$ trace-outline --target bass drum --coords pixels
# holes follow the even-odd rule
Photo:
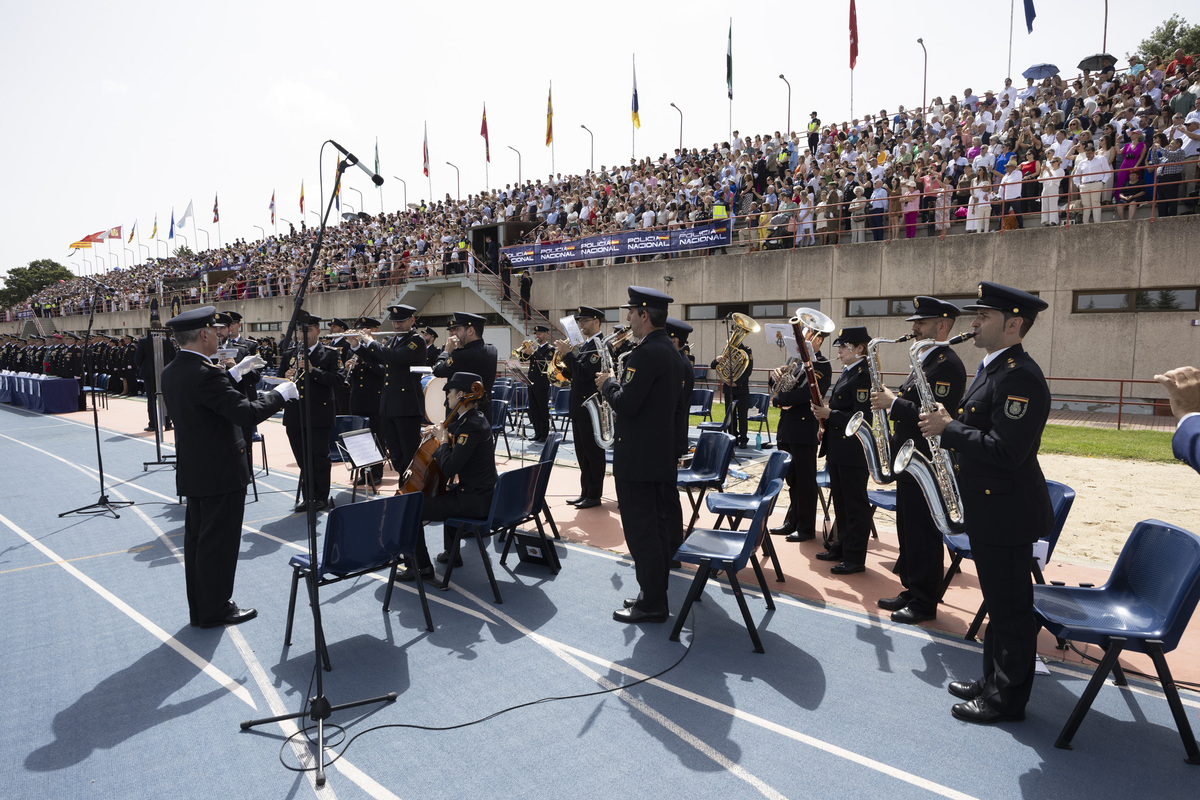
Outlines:
[[[448,379],[430,375],[422,377],[422,388],[424,396],[425,415],[427,424],[438,424],[445,421],[447,415],[445,386]]]

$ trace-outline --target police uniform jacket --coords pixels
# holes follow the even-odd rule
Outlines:
[[[833,389],[828,404],[832,413],[827,420],[823,444],[827,462],[844,466],[867,468],[866,457],[859,437],[846,434],[846,426],[855,412],[861,412],[867,417],[871,416],[870,393],[871,383],[867,363],[865,358],[844,369]]]
[[[548,390],[549,380],[545,373],[546,366],[553,358],[555,352],[553,346],[548,342],[536,347],[531,355],[522,354],[520,360],[529,362],[528,375],[533,388]]]
[[[941,436],[941,445],[951,450],[956,459],[956,478],[963,501],[965,516],[971,539],[993,544],[1028,544],[1049,533],[1053,524],[1053,513],[1045,479],[1037,457],[1042,432],[1048,418],[1051,397],[1042,370],[1019,343],[1001,352],[978,376],[961,401],[956,420],[951,421]]]
[[[175,425],[175,440],[178,457],[176,468],[177,494],[187,497],[205,497],[241,491],[251,482],[242,429],[252,427],[268,418],[285,405],[282,396],[273,391],[251,403],[229,383],[226,372],[196,352],[182,351],[162,372],[162,391],[169,414]]]
[[[491,426],[478,408],[472,408],[449,422],[447,426],[450,441],[438,447],[434,454],[434,459],[444,475],[450,477],[457,476],[459,492],[471,494],[490,494],[494,489],[497,479],[494,452],[494,441],[491,431]]]
[[[350,391],[349,410],[351,414],[366,416],[374,416],[380,413],[382,402],[381,396],[386,376],[386,365],[360,356],[347,376]],[[344,352],[343,359],[347,358]]]
[[[619,480],[642,482],[675,482],[677,477],[678,416],[683,402],[683,380],[684,362],[665,330],[657,329],[647,334],[626,359],[620,379],[611,378],[603,384],[603,394],[615,413],[615,441],[613,447],[613,476]]]
[[[378,413],[385,417],[424,417],[425,406],[419,374],[410,371],[410,367],[425,365],[425,345],[423,337],[414,330],[404,333],[398,333],[383,343],[377,340],[371,344],[360,346],[355,352],[359,357],[359,364],[382,366],[384,370],[380,391]]]
[[[681,413],[677,414],[676,423],[676,445],[675,452],[677,458],[682,457],[688,450],[689,442],[688,433],[690,418],[691,397],[694,388],[695,376],[692,362],[686,352],[677,349],[683,368]]]
[[[958,355],[951,347],[943,346],[930,351],[922,363],[922,373],[937,401],[954,414],[959,406],[965,386],[965,369]],[[919,430],[920,398],[915,376],[911,374],[900,387],[888,415],[894,428],[890,443],[893,458],[907,440],[915,441],[918,450],[928,459],[930,455],[928,442]],[[897,480],[914,481],[906,471],[898,475]]]
[[[155,382],[152,337],[150,334],[139,339],[135,349],[134,360],[139,376],[146,385],[149,393],[154,390]],[[162,340],[162,359],[164,367],[174,359],[176,352],[176,348],[173,341],[164,336]]]
[[[493,386],[497,369],[497,349],[479,338],[467,344],[463,345],[448,353],[443,352],[432,370],[435,376],[449,378],[458,372],[470,372],[480,375],[485,388],[485,396],[478,401],[480,408],[486,407],[490,411]]]
[[[601,370],[602,365],[600,351],[601,341],[598,335],[587,340],[580,348],[577,353],[568,351],[563,357],[563,361],[571,374],[571,383],[569,401],[569,411],[573,416],[582,411],[584,401],[595,392],[595,377]]]
[[[1181,421],[1172,439],[1173,452],[1175,457],[1185,462],[1198,472],[1200,472],[1200,416],[1192,415]]]
[[[436,345],[430,346],[426,344],[426,366],[432,367],[435,366],[443,351],[443,347]]]
[[[817,446],[818,442],[818,428],[817,421],[811,410],[812,397],[806,372],[801,366],[797,365],[800,377],[791,391],[778,393],[773,400],[773,404],[782,409],[777,432],[777,440],[780,444]],[[831,372],[829,361],[818,354],[813,361],[813,368],[817,378],[819,394],[823,397],[830,386]],[[773,377],[768,381],[773,384]]]
[[[244,337],[230,338],[225,346],[236,348],[235,364],[250,355],[258,355],[258,344]],[[251,401],[257,397],[257,387],[261,377],[261,371],[257,370],[242,373],[238,386]]]
[[[330,428],[334,425],[336,414],[334,388],[343,382],[342,365],[337,351],[318,343],[311,350],[309,356],[309,369],[306,388],[304,361],[295,351],[284,362],[283,374],[295,366],[296,373],[293,379],[300,393],[299,399],[287,402],[284,408],[284,427],[302,427],[305,423],[305,404],[311,402],[311,425],[315,428]]]

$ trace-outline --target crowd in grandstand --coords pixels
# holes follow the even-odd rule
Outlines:
[[[1140,204],[1152,203],[1157,216],[1196,212],[1196,160],[1200,150],[1200,75],[1191,57],[1179,51],[1169,60],[1132,58],[1123,72],[1110,67],[1066,80],[1057,75],[1015,86],[1006,78],[1001,90],[933,98],[927,109],[886,111],[837,124],[823,124],[814,110],[805,131],[743,136],[735,130],[731,141],[574,176],[558,175],[456,200],[414,204],[402,211],[350,219],[327,231],[321,259],[308,291],[322,292],[395,283],[432,274],[477,268],[467,234],[470,227],[516,220],[537,225],[527,236],[546,243],[631,229],[688,227],[723,217],[736,217],[737,239],[751,250],[850,243],[946,233],[956,221],[975,234],[1012,226],[1058,225],[1068,216],[1079,222],[1132,218]],[[288,295],[309,262],[317,231],[303,228],[255,242],[239,241],[194,255],[156,259],[132,269],[107,272],[98,310],[143,308],[165,280],[206,276],[181,289],[185,303]],[[76,279],[48,287],[6,315],[87,313],[93,285]],[[497,267],[486,254],[478,268]]]

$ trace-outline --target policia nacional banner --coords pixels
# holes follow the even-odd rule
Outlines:
[[[632,231],[588,237],[563,242],[527,245],[501,248],[501,253],[509,256],[514,268],[534,267],[613,257],[656,255],[731,245],[731,220],[725,219],[694,227],[669,231]]]

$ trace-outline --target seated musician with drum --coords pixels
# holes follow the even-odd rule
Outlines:
[[[424,491],[426,495],[422,522],[439,522],[455,517],[480,519],[488,517],[497,478],[491,425],[477,406],[486,397],[481,375],[458,371],[446,382],[445,389],[450,413],[445,422],[424,429],[425,440],[415,456],[402,491]],[[416,563],[397,573],[398,580],[415,581],[414,569],[420,570],[421,578],[433,577],[434,571],[422,536],[418,541]],[[451,535],[444,535],[444,550],[437,558],[439,563],[447,563],[453,543]],[[412,475],[422,472],[425,480],[414,483]],[[455,477],[457,482],[447,486]]]

